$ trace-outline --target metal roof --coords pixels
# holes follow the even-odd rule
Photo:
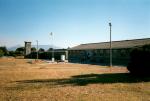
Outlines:
[[[112,41],[112,48],[114,49],[127,48],[138,47],[149,44],[150,46],[150,38],[146,38],[142,39],[138,39],[128,40],[116,41]],[[103,42],[99,43],[95,43],[81,44],[77,46],[73,47],[67,50],[83,50],[98,49],[109,49],[110,47],[110,42]]]

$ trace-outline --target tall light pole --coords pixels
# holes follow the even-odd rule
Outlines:
[[[53,41],[53,33],[52,32],[50,33],[52,40],[52,62],[56,61],[55,60],[54,56],[54,52]]]
[[[37,44],[37,61],[38,59],[38,40],[36,40]]]
[[[111,23],[112,22],[109,23],[110,29],[110,69],[112,66],[112,47],[111,34],[111,25],[112,27]]]

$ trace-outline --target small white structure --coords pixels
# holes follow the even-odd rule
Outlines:
[[[55,62],[55,58],[52,58],[52,62]]]
[[[61,55],[61,61],[65,61],[65,55]]]

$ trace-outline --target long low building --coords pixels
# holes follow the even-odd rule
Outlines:
[[[90,63],[107,64],[105,65],[109,64],[110,45],[110,43],[108,42],[102,42],[100,43],[94,43],[82,44],[69,49],[68,50],[68,58],[69,62],[86,63]],[[129,61],[130,57],[130,54],[133,48],[137,47],[141,47],[145,45],[150,45],[150,38],[146,38],[142,39],[127,40],[117,41],[112,41],[112,61],[113,65],[127,65]]]

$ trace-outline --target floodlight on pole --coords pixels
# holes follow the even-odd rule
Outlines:
[[[111,34],[111,26],[112,26],[111,22],[109,23],[110,29],[110,69],[112,66],[112,47]]]

